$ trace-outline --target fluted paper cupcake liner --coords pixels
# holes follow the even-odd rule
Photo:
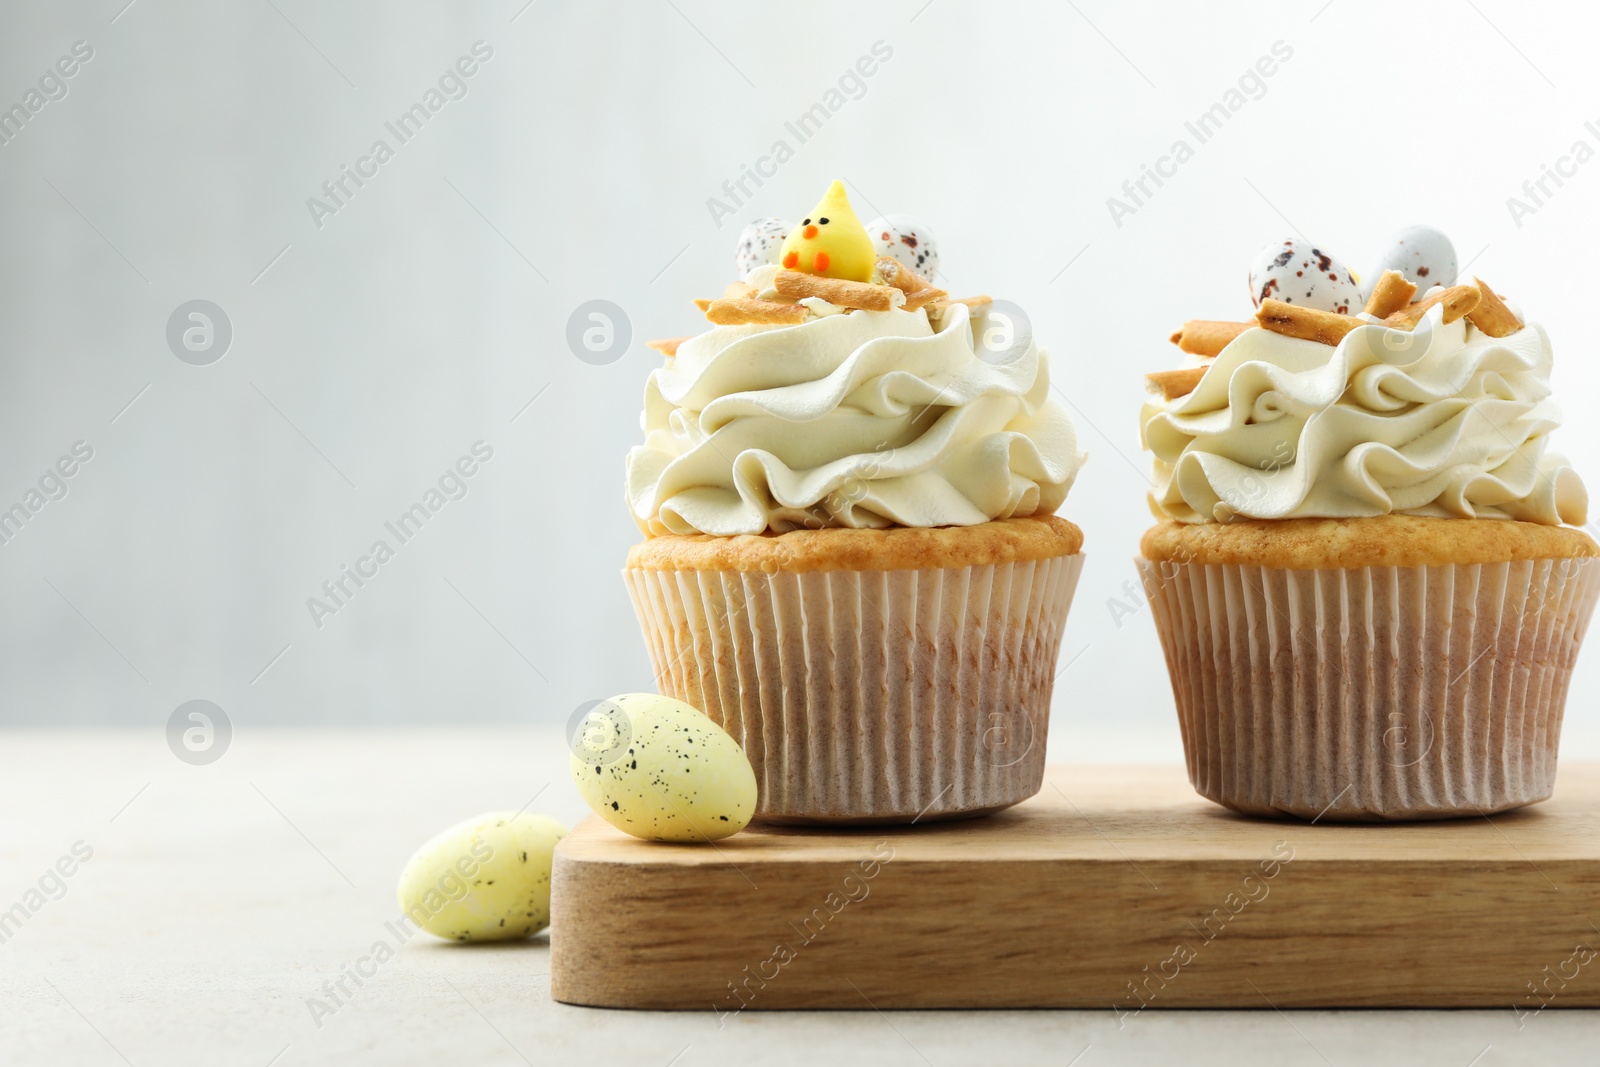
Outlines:
[[[623,571],[652,659],[660,691],[702,709],[742,744],[760,784],[757,817],[792,822],[907,822],[979,814],[1015,804],[1038,792],[1042,782],[1050,701],[1062,631],[1082,565],[1082,553],[1036,561],[946,569],[756,573],[630,569]]]
[[[1446,818],[1505,810],[1547,799],[1553,789],[1562,714],[1573,664],[1600,591],[1600,559],[1557,559],[1474,565],[1300,570],[1137,560],[1169,667],[1191,780],[1199,794],[1238,811],[1260,815],[1355,820]]]

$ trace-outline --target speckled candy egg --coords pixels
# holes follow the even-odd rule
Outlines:
[[[736,248],[736,268],[741,279],[750,271],[762,265],[778,263],[780,250],[792,226],[788,221],[773,216],[756,220],[745,227],[741,233]]]
[[[551,818],[531,813],[494,812],[469,820],[438,834],[413,855],[400,876],[397,892],[400,907],[410,922],[439,937],[458,941],[491,941],[526,937],[544,928],[549,922],[553,849],[567,829]]]
[[[1324,311],[1348,314],[1360,311],[1363,303],[1360,287],[1350,270],[1326,252],[1299,238],[1287,238],[1265,246],[1256,256],[1248,275],[1252,299],[1257,307],[1267,298]]]
[[[1418,225],[1399,231],[1390,238],[1371,275],[1365,279],[1365,291],[1369,293],[1378,278],[1386,271],[1398,270],[1417,286],[1418,298],[1434,286],[1450,286],[1455,284],[1458,271],[1458,258],[1452,243],[1444,233],[1431,227]]]
[[[575,726],[570,767],[578,790],[590,807],[606,821],[627,834],[650,840],[689,842],[723,839],[745,828],[754,813],[758,791],[753,769],[740,746],[705,714],[680,701],[660,695],[635,693],[616,696],[598,704]]]
[[[888,256],[931,282],[939,271],[939,255],[936,241],[928,229],[906,216],[890,215],[875,219],[865,227],[879,256]]]

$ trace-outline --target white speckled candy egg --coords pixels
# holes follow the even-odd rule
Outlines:
[[[397,889],[400,907],[410,921],[435,936],[458,941],[492,941],[526,937],[544,928],[549,922],[553,849],[567,829],[547,816],[527,813],[498,812],[484,814],[440,833],[416,852],[402,871]]]
[[[1324,311],[1348,314],[1360,311],[1363,304],[1361,289],[1350,270],[1323,250],[1299,238],[1287,238],[1265,246],[1256,256],[1249,271],[1249,281],[1253,303],[1258,306],[1267,298]]]
[[[936,240],[928,229],[907,216],[889,215],[878,218],[867,224],[866,229],[873,242],[878,256],[888,256],[927,280],[933,281],[939,270],[939,255]]]
[[[1364,291],[1369,293],[1379,277],[1386,271],[1397,270],[1416,286],[1418,299],[1433,286],[1449,287],[1455,283],[1458,271],[1458,258],[1452,242],[1444,233],[1431,227],[1418,225],[1400,231],[1391,237],[1370,276],[1365,279]]]
[[[758,266],[778,263],[781,247],[793,225],[786,220],[774,217],[767,217],[756,220],[745,227],[741,233],[736,248],[736,267],[740,279]]]
[[[680,701],[660,695],[636,693],[617,696],[596,705],[574,729],[570,766],[577,788],[589,806],[607,822],[628,834],[649,840],[693,842],[725,838],[745,828],[754,813],[758,788],[752,767],[740,746],[708,716]]]

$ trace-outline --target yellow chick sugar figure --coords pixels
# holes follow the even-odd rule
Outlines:
[[[876,256],[874,245],[849,203],[843,183],[835,180],[822,198],[802,223],[791,230],[782,245],[780,262],[784,268],[820,276],[860,282],[869,282],[873,272]]]

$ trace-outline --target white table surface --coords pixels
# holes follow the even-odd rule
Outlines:
[[[648,1013],[577,1008],[550,1000],[548,938],[501,946],[457,946],[417,935],[318,1027],[306,1002],[379,939],[396,913],[395,879],[409,853],[436,830],[482,811],[532,805],[571,824],[585,813],[568,781],[558,732],[482,728],[370,733],[279,731],[236,723],[232,746],[216,764],[194,768],[173,757],[158,722],[142,732],[0,732],[0,909],[10,908],[78,840],[94,855],[0,947],[0,1063],[7,1065],[222,1065],[293,1067],[303,1064],[564,1064],[692,1067],[697,1064],[1123,1064],[1436,1064],[1593,1063],[1596,1014],[1553,1008],[1520,1023],[1510,1007],[1491,1011],[1147,1011],[1121,1028],[1109,1011],[745,1013],[720,1027],[713,1013]],[[1135,746],[1090,739],[1061,755],[1115,755]]]

